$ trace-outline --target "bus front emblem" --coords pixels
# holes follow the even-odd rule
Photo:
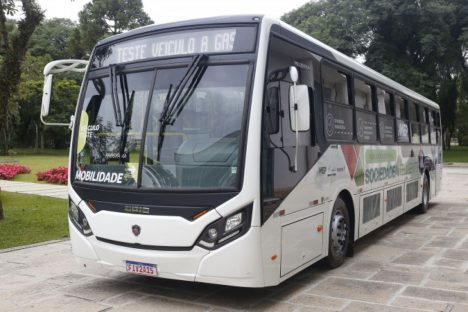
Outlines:
[[[141,229],[139,225],[133,225],[132,227],[132,231],[135,236],[139,236],[141,232]]]

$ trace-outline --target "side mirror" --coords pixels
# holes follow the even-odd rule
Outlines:
[[[290,66],[289,70],[289,74],[291,78],[291,79],[294,84],[297,83],[297,82],[299,78],[299,74],[297,68],[294,66]]]
[[[308,86],[306,85],[294,85],[290,87],[289,93],[290,115],[291,127],[293,131],[306,131],[310,129],[310,106]]]
[[[51,92],[53,75],[49,73],[45,78],[43,90],[42,103],[41,112],[41,116],[46,117],[44,116],[48,116],[49,112],[50,102],[51,96]]]
[[[88,61],[82,60],[76,60],[68,59],[66,60],[59,60],[53,61],[47,64],[44,68],[44,83],[40,117],[41,122],[45,125],[50,126],[67,126],[71,128],[73,124],[74,119],[72,117],[70,123],[53,123],[44,121],[44,117],[48,116],[49,112],[51,96],[52,85],[53,75],[70,71],[73,72],[85,73],[88,63]]]

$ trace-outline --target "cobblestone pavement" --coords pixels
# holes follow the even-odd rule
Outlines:
[[[279,286],[263,289],[248,289],[147,278],[103,269],[83,269],[74,262],[69,242],[65,241],[13,251],[0,252],[0,311],[204,311],[250,310],[255,311],[377,311],[381,312],[406,311],[468,311],[468,168],[449,168],[444,171],[444,191],[433,203],[427,214],[421,215],[410,212],[400,217],[357,243],[355,257],[347,259],[345,265],[330,272],[319,265],[310,267]]]

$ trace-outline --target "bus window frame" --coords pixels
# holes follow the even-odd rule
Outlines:
[[[354,134],[356,142],[360,144],[370,145],[374,145],[379,144],[380,140],[379,139],[378,120],[377,116],[379,111],[376,111],[376,88],[375,83],[371,80],[359,74],[354,73],[352,77],[352,104],[354,112],[354,121],[353,119],[354,127]],[[375,140],[371,141],[360,140],[358,136],[357,129],[357,112],[362,113],[369,115],[373,115],[376,123],[375,128]],[[357,107],[355,101],[355,91],[356,89],[354,84],[355,80],[359,80],[370,87],[371,95],[371,105],[370,110],[363,108]]]
[[[380,84],[375,84],[375,102],[377,114],[378,125],[377,129],[378,133],[378,140],[379,144],[384,145],[393,145],[397,144],[396,129],[395,103],[394,100],[395,96],[395,92],[390,90],[389,88]],[[390,95],[390,113],[383,114],[379,112],[378,107],[377,89],[381,90]],[[381,118],[387,118],[392,120],[393,128],[393,138],[391,142],[384,142],[383,137],[381,132],[380,121]]]
[[[407,107],[408,111],[407,115],[410,127],[410,143],[414,145],[420,145],[422,144],[421,131],[421,126],[420,117],[419,106],[420,106],[418,102],[411,99],[409,101],[407,98]],[[414,142],[413,139],[413,125],[417,126],[417,129],[419,129],[419,142]],[[411,119],[410,112],[410,106],[414,104],[415,110],[415,114],[416,120]]]
[[[395,143],[401,145],[408,145],[412,144],[411,141],[411,135],[410,122],[408,118],[409,114],[408,113],[407,105],[408,99],[407,97],[399,93],[395,93],[394,96],[395,122]],[[408,140],[406,141],[400,141],[398,137],[398,121],[403,121],[408,127]],[[400,112],[404,113],[403,119],[401,115],[399,117],[396,116],[396,110],[397,112],[396,105],[397,107],[396,97],[400,97],[403,101],[403,109],[399,108]]]
[[[321,92],[322,108],[323,116],[320,117],[323,119],[323,126],[322,131],[326,142],[331,143],[356,143],[356,138],[355,113],[353,95],[354,97],[352,82],[353,84],[353,72],[345,67],[339,64],[333,62],[323,57],[320,62],[320,84]],[[352,128],[353,132],[352,139],[350,140],[334,139],[327,137],[326,124],[326,105],[332,105],[346,109],[351,109],[352,113]],[[348,97],[348,104],[327,100],[325,100],[324,93],[324,87],[323,66],[327,66],[335,70],[339,73],[346,76]]]
[[[430,128],[428,116],[428,107],[425,105],[419,102],[418,105],[419,107],[420,129],[421,145],[429,145],[431,144],[430,133]],[[427,142],[423,142],[423,130],[422,132],[423,127],[426,127],[427,138]],[[420,119],[423,118],[424,120]]]

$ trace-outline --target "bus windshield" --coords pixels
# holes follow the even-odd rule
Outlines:
[[[128,73],[111,68],[108,76],[90,79],[87,84],[79,122],[78,139],[75,145],[76,152],[74,181],[118,186],[169,189],[198,189],[237,188],[239,180],[239,166],[242,123],[245,106],[249,65],[245,64],[223,65],[206,65],[199,60],[185,67],[178,67]]]

